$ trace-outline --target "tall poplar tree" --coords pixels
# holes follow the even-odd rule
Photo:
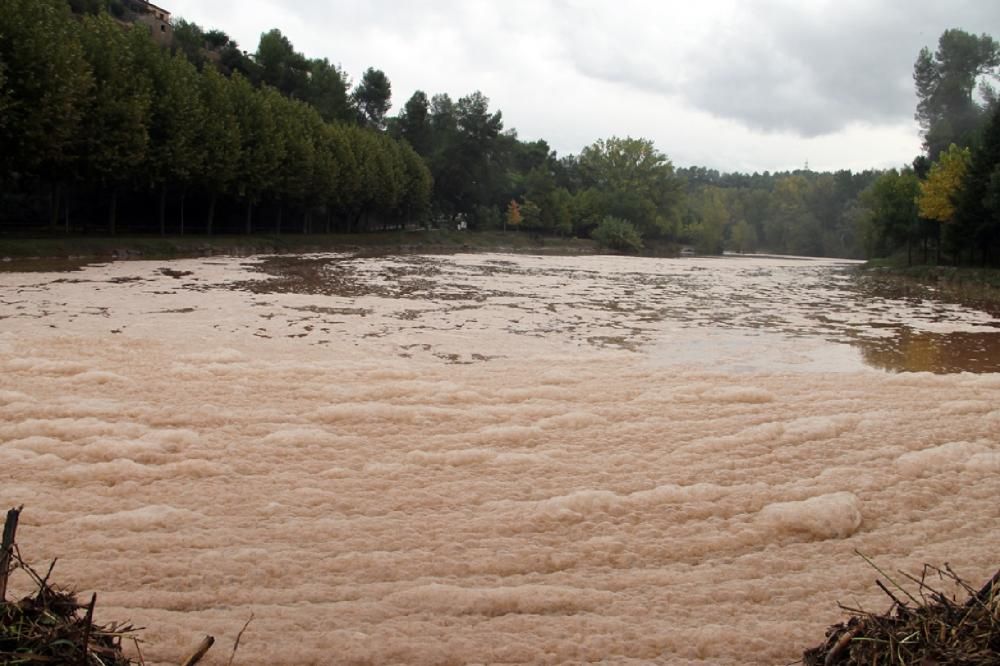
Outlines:
[[[192,179],[206,191],[209,199],[205,227],[208,234],[213,233],[216,205],[219,195],[235,192],[235,184],[241,159],[242,144],[239,124],[234,105],[235,98],[230,89],[233,83],[211,68],[206,68],[200,77],[198,91],[203,112],[202,121],[198,128],[198,142],[202,149],[202,155]]]
[[[205,112],[199,92],[199,73],[189,61],[179,54],[172,57],[150,44],[152,51],[148,56],[148,69],[152,76],[154,95],[149,129],[150,139],[147,169],[151,182],[158,191],[157,217],[160,235],[166,234],[166,206],[169,188],[176,188],[179,202],[179,228],[184,228],[184,203],[186,192],[193,183],[193,177],[201,171],[201,163],[206,154],[206,146],[202,143],[201,128],[205,120]]]
[[[80,43],[80,28],[63,0],[2,0],[0,7],[0,100],[0,179],[38,177],[49,182],[52,188],[51,222],[58,213],[61,186],[71,175],[81,151],[81,128],[93,84],[92,72]]]
[[[94,179],[105,189],[108,196],[108,233],[116,234],[118,196],[120,188],[131,181],[147,155],[152,103],[152,86],[148,71],[141,67],[139,55],[149,44],[149,34],[139,30],[125,30],[106,14],[83,18],[82,41],[87,58],[93,67],[95,87],[87,113],[86,131],[87,163]]]
[[[264,194],[275,187],[278,169],[285,152],[285,147],[280,134],[277,130],[273,97],[256,91],[245,78],[237,74],[230,79],[229,91],[233,98],[232,105],[236,113],[241,143],[240,158],[236,182],[237,190],[245,205],[245,233],[251,234],[253,229],[253,209]]]

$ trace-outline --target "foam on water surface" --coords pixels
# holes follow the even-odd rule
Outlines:
[[[230,643],[252,610],[256,618],[240,642],[239,664],[413,663],[789,663],[839,618],[838,600],[881,611],[886,605],[857,549],[890,570],[946,562],[972,581],[991,575],[996,567],[1000,448],[1000,380],[996,374],[883,373],[866,368],[847,340],[853,310],[822,290],[830,283],[844,291],[834,263],[777,260],[685,261],[461,255],[453,257],[353,259],[323,269],[351,279],[349,293],[321,289],[266,292],[246,285],[267,280],[248,260],[187,260],[171,266],[192,273],[180,281],[162,274],[163,262],[111,263],[72,276],[0,274],[0,504],[26,504],[18,537],[25,555],[40,567],[59,557],[54,579],[83,591],[99,591],[99,621],[127,619],[142,627],[148,664],[174,663],[206,631],[221,641],[206,663],[225,664]],[[810,312],[787,304],[809,286],[838,322],[809,324]],[[866,304],[880,318],[919,322],[926,305]],[[725,287],[758,289],[751,308],[719,295]],[[688,349],[702,335],[705,340],[741,339],[735,344]],[[955,311],[963,328],[986,315]]]

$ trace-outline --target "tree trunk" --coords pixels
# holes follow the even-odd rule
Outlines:
[[[57,227],[61,200],[61,183],[57,181],[58,182],[53,183],[50,194],[50,209],[49,230],[54,232]]]
[[[245,231],[246,235],[252,235],[252,221],[253,205],[252,201],[248,199],[247,202],[245,224]]]
[[[69,192],[66,197],[64,209],[64,230],[67,235],[70,231],[70,200]]]
[[[179,232],[182,237],[185,233],[185,208],[186,190],[182,189],[180,193],[180,197],[179,226]]]
[[[331,233],[332,213],[331,211],[327,211],[325,221],[325,232],[327,235]]]
[[[310,213],[308,210],[303,213],[303,224],[302,231],[303,235],[309,234],[310,220]]]
[[[167,186],[165,183],[161,185],[159,196],[158,211],[159,233],[161,237],[166,235],[166,210]]]
[[[213,234],[214,218],[215,207],[216,207],[217,194],[213,192],[210,197],[209,207],[207,215],[206,228],[206,232],[209,236]]]
[[[2,540],[0,540],[0,603],[5,603],[11,559],[16,545],[16,532],[22,507],[8,509],[2,533]]]
[[[276,234],[280,236],[282,232],[283,205],[279,204],[278,209],[276,221]]]
[[[110,195],[109,211],[108,216],[108,227],[109,235],[114,236],[116,235],[117,209],[117,203],[118,195],[117,188],[112,188]]]

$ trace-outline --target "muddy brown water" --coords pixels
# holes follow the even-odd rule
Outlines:
[[[1000,440],[1000,322],[990,313],[920,295],[873,291],[847,263],[786,258],[657,259],[470,254],[362,257],[343,255],[112,263],[68,273],[0,273],[0,504],[26,504],[19,536],[24,554],[41,566],[58,556],[55,579],[98,595],[98,620],[128,619],[143,626],[147,663],[174,663],[207,631],[221,640],[209,663],[226,663],[229,647],[251,611],[256,616],[240,643],[239,664],[414,663],[789,663],[841,616],[837,602],[879,610],[888,606],[859,550],[890,571],[946,562],[973,582],[996,571]]]

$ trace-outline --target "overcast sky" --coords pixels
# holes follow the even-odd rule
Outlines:
[[[598,138],[629,135],[649,138],[679,166],[703,165],[725,171],[786,170],[808,165],[814,170],[881,168],[909,163],[920,150],[920,139],[913,115],[916,103],[911,75],[913,63],[922,45],[934,48],[941,33],[950,27],[1000,37],[1000,2],[993,0],[401,0],[163,0],[157,4],[206,28],[222,28],[246,50],[255,52],[260,33],[278,27],[306,57],[328,57],[357,81],[368,66],[384,70],[392,83],[394,115],[416,89],[459,97],[480,89],[523,140],[545,139],[561,155],[576,153]]]

